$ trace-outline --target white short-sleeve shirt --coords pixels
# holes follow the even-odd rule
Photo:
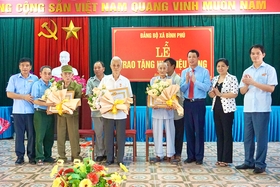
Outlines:
[[[127,78],[121,75],[120,75],[118,79],[116,81],[113,77],[112,74],[103,78],[100,83],[98,87],[101,88],[102,88],[103,85],[105,85],[106,89],[110,90],[112,89],[123,88],[127,87],[128,88],[129,96],[132,97],[133,97],[133,95],[130,82]],[[102,114],[103,119],[104,118],[111,119],[126,119],[127,117],[127,115],[122,111],[118,111],[117,115],[110,112],[106,112],[108,113]]]

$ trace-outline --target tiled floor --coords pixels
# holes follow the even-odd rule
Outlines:
[[[273,142],[269,143],[267,162],[268,166],[265,173],[257,175],[253,174],[251,170],[236,170],[233,166],[243,163],[244,154],[243,147],[243,143],[234,143],[234,163],[229,167],[221,167],[215,166],[216,158],[216,143],[205,143],[205,153],[204,164],[200,166],[193,164],[185,164],[181,162],[176,166],[166,162],[151,164],[149,162],[145,162],[145,144],[138,142],[138,156],[136,162],[132,162],[132,148],[126,148],[125,163],[129,170],[127,175],[127,179],[122,186],[133,187],[206,187],[214,186],[227,187],[239,186],[270,187],[280,187],[280,142]],[[52,180],[49,175],[53,165],[35,166],[26,163],[26,164],[19,166],[15,166],[14,162],[16,157],[14,151],[14,140],[0,140],[0,187],[6,187],[10,186],[15,187],[47,187],[51,186]],[[118,170],[118,165],[111,165],[108,172]],[[87,156],[87,151],[83,150],[82,156]],[[53,149],[54,156],[56,156],[56,145]],[[150,154],[153,155],[153,146],[150,151]],[[186,154],[184,153],[182,158],[186,159]],[[69,151],[69,144],[67,144],[67,148]],[[185,153],[185,144],[183,150]]]

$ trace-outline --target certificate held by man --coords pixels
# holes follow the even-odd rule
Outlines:
[[[109,112],[114,113],[112,114],[117,114],[118,110],[121,110],[128,115],[130,104],[133,103],[132,98],[128,97],[128,88],[126,87],[122,88],[113,89],[105,91],[104,95],[100,98],[100,103],[101,107],[100,111],[102,115],[103,114]]]

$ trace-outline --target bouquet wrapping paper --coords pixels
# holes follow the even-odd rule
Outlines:
[[[73,114],[73,111],[76,110],[77,107],[81,105],[81,103],[80,99],[66,98],[67,93],[67,89],[61,89],[63,90],[58,90],[55,92],[51,92],[47,99],[46,103],[55,103],[56,105],[56,107],[55,107],[57,111],[49,110],[54,113],[59,113],[59,115],[63,114],[64,113]]]
[[[100,99],[100,103],[101,107],[100,110],[101,114],[107,113],[108,112],[112,112],[113,114],[117,114],[118,110],[120,110],[127,114],[127,116],[130,108],[130,104],[133,103],[133,102],[132,98],[116,99],[115,101],[114,99],[110,92],[107,90],[104,94]]]
[[[156,97],[156,101],[166,103],[167,106],[173,108],[177,110],[179,116],[183,116],[184,112],[184,110],[178,102],[178,100],[176,96],[176,93],[180,90],[180,86],[178,85],[172,85],[164,89],[158,97]]]

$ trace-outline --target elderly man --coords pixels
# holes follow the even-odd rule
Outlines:
[[[109,112],[102,114],[104,125],[104,131],[105,145],[107,156],[107,160],[106,165],[110,165],[114,163],[114,129],[116,126],[117,140],[117,144],[118,148],[117,153],[117,162],[118,164],[123,163],[124,152],[125,144],[125,135],[126,121],[127,115],[122,111],[118,111],[117,114],[112,114],[114,113]],[[107,76],[103,78],[99,85],[99,88],[102,88],[102,84],[106,86],[106,89],[110,90],[120,88],[128,88],[129,96],[129,98],[133,96],[131,87],[130,82],[127,78],[121,75],[122,64],[122,60],[118,57],[114,56],[111,61],[110,67],[112,71],[112,74]]]
[[[73,112],[72,116],[71,114],[67,114],[57,115],[57,148],[59,156],[58,160],[59,159],[63,159],[61,160],[67,161],[66,153],[65,148],[66,137],[67,131],[69,137],[71,149],[71,156],[72,162],[74,159],[78,159],[82,160],[82,157],[80,157],[79,133],[78,131],[79,129],[79,118],[78,109],[77,109]],[[58,82],[58,85],[62,85],[63,86],[58,89],[67,89],[67,91],[74,91],[74,98],[81,98],[82,92],[82,85],[81,85],[76,82],[72,80],[73,75],[73,71],[72,66],[68,65],[66,65],[61,67],[62,71],[61,75],[63,80]]]
[[[46,89],[50,88],[51,84],[50,80],[52,76],[51,75],[51,66],[42,66],[40,69],[40,77],[41,77],[38,81],[34,83],[32,88],[31,95],[34,99],[34,110],[35,108],[34,117],[34,127],[36,135],[35,144],[36,158],[36,162],[39,166],[43,165],[43,162],[47,162],[51,163],[55,160],[51,157],[52,155],[52,149],[54,141],[54,121],[55,123],[54,116],[51,112],[47,110],[47,107],[51,106],[55,107],[55,103],[48,103],[40,100],[44,94]]]
[[[104,140],[103,135],[103,119],[100,112],[98,111],[92,111],[91,114],[92,121],[94,122],[94,128],[96,137],[95,152],[97,156],[96,159],[96,161],[100,162],[106,159],[105,152]],[[89,96],[93,94],[93,88],[98,87],[101,81],[106,75],[104,75],[105,67],[103,62],[99,61],[98,61],[94,63],[94,68],[93,68],[95,76],[90,78],[87,82],[86,89],[86,95]]]

